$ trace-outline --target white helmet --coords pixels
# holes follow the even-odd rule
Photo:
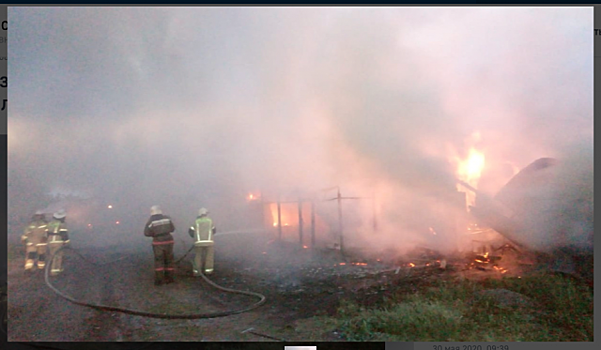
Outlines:
[[[162,211],[158,205],[155,205],[150,208],[151,214],[152,215],[162,214]]]
[[[207,209],[203,207],[204,208],[199,209],[198,215],[201,216],[206,215],[208,214],[208,210]]]
[[[53,217],[56,219],[61,219],[66,217],[66,213],[65,210],[62,209],[53,214]]]

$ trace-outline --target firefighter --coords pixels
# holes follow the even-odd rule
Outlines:
[[[26,228],[22,237],[22,240],[25,244],[25,250],[26,254],[25,261],[25,270],[28,271],[33,269],[36,264],[39,269],[43,269],[45,266],[45,258],[47,247],[47,224],[44,213],[41,211],[37,211],[32,217],[31,223]]]
[[[209,211],[205,208],[201,208],[195,221],[194,225],[190,227],[188,231],[189,235],[195,239],[194,247],[195,255],[193,262],[193,276],[200,276],[202,271],[206,274],[212,274],[214,270],[214,245],[213,236],[216,232],[216,229],[211,218],[207,217]]]
[[[151,207],[151,216],[146,224],[144,231],[144,235],[153,238],[153,244],[155,275],[154,285],[158,285],[174,283],[174,259],[173,250],[174,240],[172,234],[176,229],[170,217],[162,214],[162,210],[156,205]]]
[[[70,243],[68,232],[65,222],[66,218],[66,212],[62,209],[53,214],[53,220],[47,225],[48,243],[49,252],[52,257],[50,271],[52,276],[55,276],[64,271],[63,270],[62,262],[63,258],[63,252],[56,253],[60,248]]]

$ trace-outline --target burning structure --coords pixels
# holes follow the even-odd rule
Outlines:
[[[295,242],[304,248],[322,247],[330,247],[343,248],[344,236],[341,200],[346,199],[361,199],[357,197],[342,197],[338,188],[338,195],[332,199],[319,199],[317,195],[295,196],[278,194],[271,196],[265,196],[260,193],[249,193],[247,199],[253,210],[261,220],[261,224],[267,236],[280,241]],[[338,216],[334,219],[332,213],[332,206],[326,202],[337,200],[337,210]],[[349,224],[349,219],[344,222]],[[375,223],[375,213],[373,219]]]
[[[485,165],[485,154],[474,145],[480,136],[474,132],[462,158],[454,151],[448,161],[456,168],[457,187],[422,193],[416,204],[417,211],[427,208],[428,213],[418,215],[408,214],[405,220],[425,237],[419,245],[435,251],[444,247],[442,255],[460,254],[472,256],[471,267],[503,274],[519,259],[521,264],[545,253],[555,264],[566,257],[571,267],[561,269],[582,275],[586,267],[577,261],[584,260],[592,263],[592,185],[585,176],[581,179],[566,176],[570,164],[549,158],[539,159],[515,174],[494,196],[488,196],[477,188]],[[378,221],[375,208],[376,197],[342,197],[340,187],[332,187],[329,196],[284,196],[280,194],[265,196],[260,193],[249,193],[247,199],[250,205],[255,207],[262,226],[271,239],[295,243],[304,248],[334,247],[343,250],[361,236],[354,233],[366,227],[365,222],[370,221],[372,237],[378,237]],[[349,209],[341,204],[350,199],[367,200],[375,209],[368,214],[348,215]],[[354,223],[348,217],[362,217],[363,223]],[[585,169],[578,174],[593,174]],[[440,263],[439,255],[435,260]]]

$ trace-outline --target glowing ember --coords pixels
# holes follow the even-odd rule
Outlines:
[[[346,265],[346,263],[341,263],[338,265]]]
[[[415,267],[416,265],[412,263],[407,264],[410,266],[408,267]]]
[[[502,274],[504,274],[508,272],[508,270],[504,268],[496,266],[493,266],[494,269]]]
[[[304,245],[303,244],[303,248],[306,249],[308,248],[308,246]]]
[[[108,209],[112,209],[112,205],[108,205],[107,207]]]
[[[116,221],[115,224],[119,225],[120,223],[120,221]]]
[[[482,264],[486,264],[490,262],[489,256],[489,252],[487,252],[481,255],[476,256],[476,257],[474,260],[474,261]]]

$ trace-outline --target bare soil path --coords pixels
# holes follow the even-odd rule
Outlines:
[[[319,325],[311,326],[313,316],[335,315],[341,300],[352,300],[365,305],[375,305],[391,294],[411,293],[428,280],[446,278],[448,274],[436,267],[421,269],[418,274],[412,274],[381,261],[355,262],[348,258],[344,259],[337,251],[321,251],[301,248],[294,244],[282,244],[260,239],[250,235],[224,237],[216,246],[216,273],[210,277],[216,283],[225,287],[262,293],[268,299],[264,305],[250,312],[218,318],[189,320],[155,319],[115,312],[100,311],[73,304],[55,294],[45,283],[42,271],[24,274],[17,242],[9,242],[9,250],[8,289],[9,341],[127,341],[274,341],[270,338],[292,341],[341,341],[334,329],[322,329]],[[142,311],[172,314],[191,314],[240,309],[255,303],[257,299],[248,296],[226,293],[211,287],[202,280],[191,276],[191,256],[187,256],[176,268],[176,283],[157,287],[153,285],[152,253],[149,246],[133,251],[125,247],[96,247],[76,246],[72,247],[84,255],[85,259],[72,252],[65,251],[65,273],[52,279],[52,284],[63,292],[81,301]],[[176,260],[185,253],[184,245],[176,245]],[[99,267],[91,262],[104,264]],[[252,328],[252,332],[242,332]]]

